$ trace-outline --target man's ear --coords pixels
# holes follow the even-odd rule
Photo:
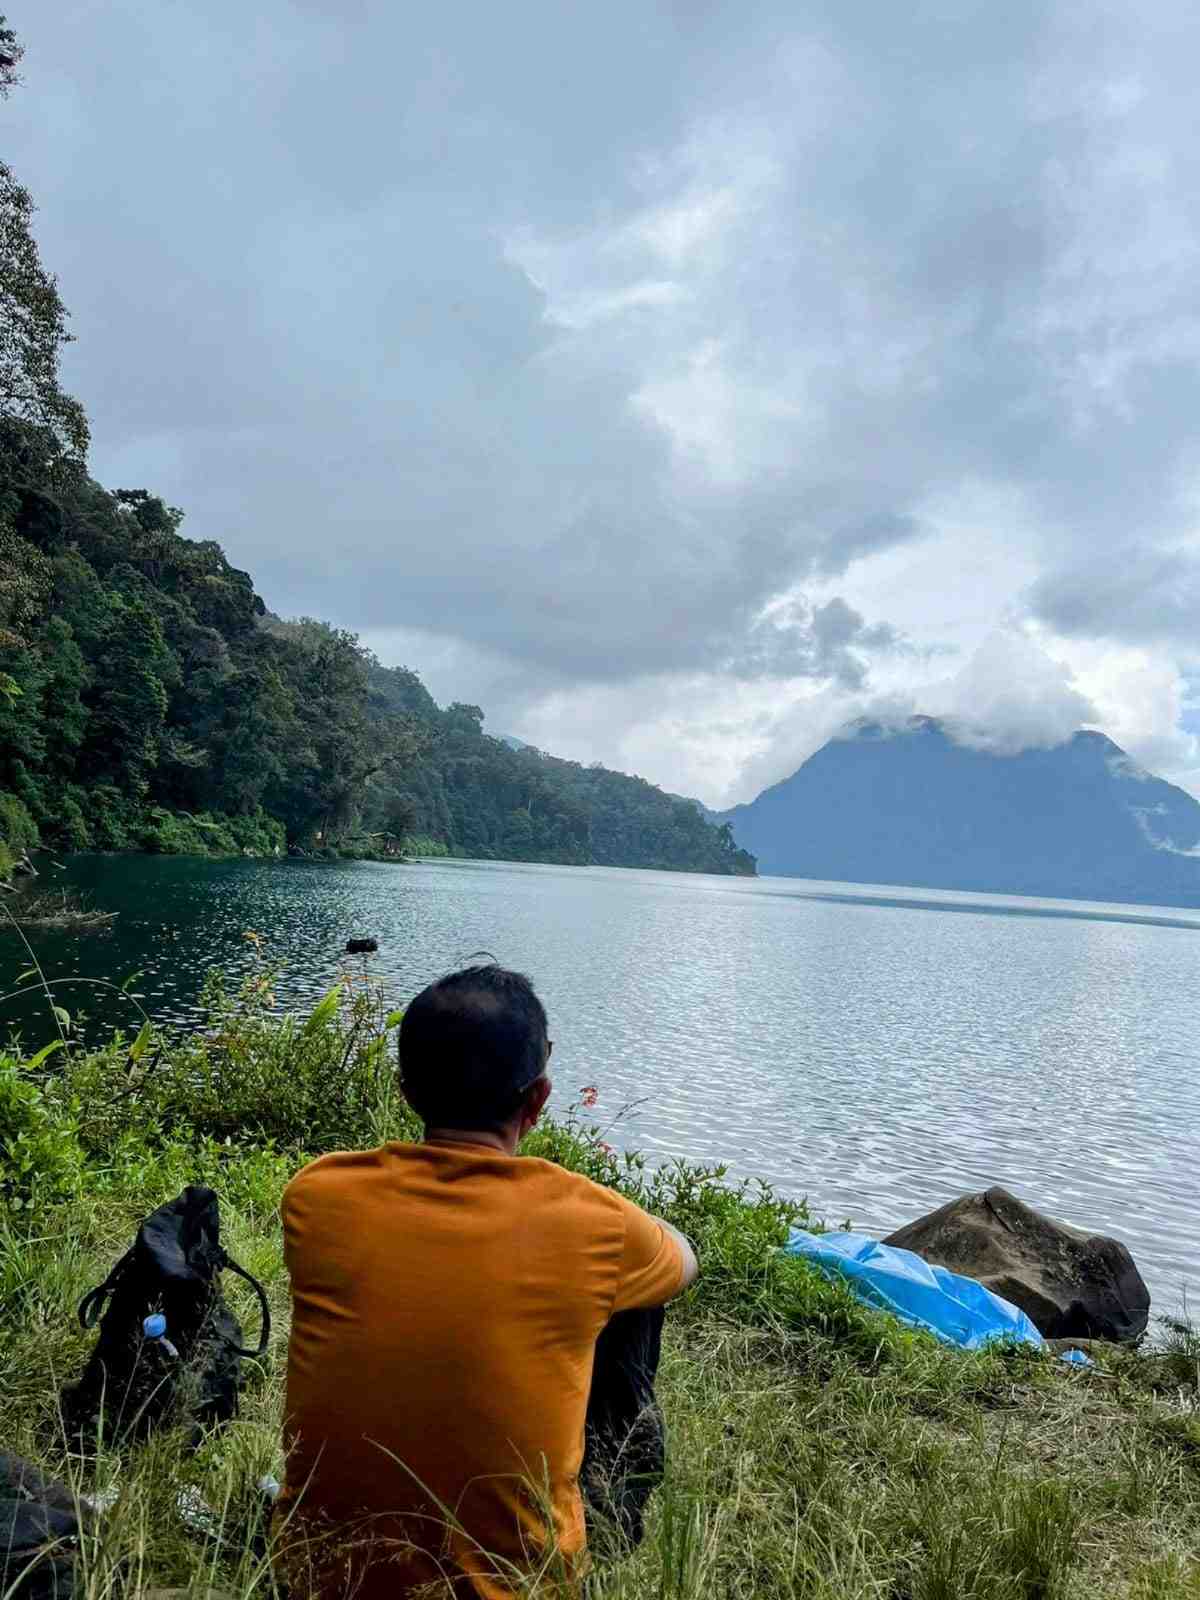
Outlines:
[[[522,1127],[522,1135],[535,1127],[541,1117],[552,1090],[552,1083],[548,1075],[544,1074],[530,1086],[523,1103],[521,1119]]]

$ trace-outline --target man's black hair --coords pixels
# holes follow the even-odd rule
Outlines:
[[[469,967],[441,978],[421,992],[406,1008],[399,1033],[400,1072],[405,1096],[425,1125],[479,1131],[500,1127],[516,1112],[526,1091],[545,1070],[548,1038],[546,1013],[528,978],[493,963]]]

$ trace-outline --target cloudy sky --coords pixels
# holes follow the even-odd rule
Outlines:
[[[10,19],[26,42],[25,85],[4,107],[6,156],[39,200],[38,237],[75,320],[66,376],[93,419],[93,472],[112,487],[148,486],[187,510],[186,532],[219,540],[279,613],[319,615],[358,631],[386,662],[416,666],[437,696],[481,703],[492,727],[581,760],[599,759],[719,804],[743,799],[789,771],[847,717],[873,707],[953,713],[1000,748],[1058,740],[1082,721],[1103,727],[1147,764],[1200,792],[1200,229],[1200,154],[1194,102],[1200,11],[1183,0],[909,0],[520,0],[423,5],[358,0],[9,0]]]

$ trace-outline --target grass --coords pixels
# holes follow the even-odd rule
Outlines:
[[[574,1116],[533,1135],[534,1151],[622,1187],[690,1232],[700,1249],[703,1280],[669,1315],[660,1390],[670,1429],[668,1481],[655,1496],[645,1545],[626,1559],[599,1559],[588,1586],[594,1600],[1095,1600],[1200,1600],[1200,1340],[1178,1323],[1152,1351],[1112,1351],[1087,1373],[1017,1349],[958,1355],[859,1307],[849,1295],[774,1249],[803,1211],[755,1188],[728,1189],[719,1170],[681,1166],[659,1172],[610,1151]],[[283,1183],[306,1154],[414,1131],[391,1087],[388,1041],[395,1022],[367,984],[352,984],[304,1022],[278,1019],[266,973],[234,997],[213,986],[208,1026],[190,1039],[118,1038],[99,1051],[60,1047],[33,1075],[13,1055],[0,1062],[0,1179],[9,1205],[0,1226],[0,1447],[25,1454],[84,1493],[116,1496],[83,1547],[81,1595],[98,1600],[169,1586],[243,1597],[272,1595],[271,1570],[252,1540],[263,1474],[281,1475],[279,1435],[288,1310],[277,1210]],[[188,1181],[210,1182],[221,1192],[227,1247],[268,1286],[276,1324],[264,1362],[248,1364],[241,1416],[188,1456],[181,1435],[164,1432],[141,1447],[83,1462],[66,1454],[58,1422],[57,1389],[80,1371],[92,1340],[74,1322],[74,1306],[124,1248],[139,1218]],[[248,1328],[257,1326],[249,1296],[234,1279],[225,1287]],[[181,1500],[207,1509],[207,1534],[181,1515]],[[543,1575],[524,1590],[549,1597],[554,1582]],[[330,1104],[331,1075],[338,1074],[346,1092]],[[4,1096],[5,1073],[23,1092]]]

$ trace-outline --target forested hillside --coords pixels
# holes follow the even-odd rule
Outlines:
[[[477,706],[438,708],[413,671],[383,668],[351,634],[311,619],[285,621],[269,614],[247,574],[231,566],[217,542],[183,537],[182,512],[143,489],[105,490],[87,474],[87,418],[59,383],[58,357],[69,335],[55,280],[42,268],[30,229],[33,201],[0,163],[0,877],[27,848],[181,851],[388,850],[413,844],[454,854],[750,873],[754,862],[691,803],[670,797],[640,779],[550,758],[486,736]],[[0,94],[12,87],[20,49],[0,17]]]
[[[405,668],[386,669],[373,662],[369,668],[371,710],[387,723],[404,714],[417,719],[422,754],[375,788],[367,824],[445,842],[456,854],[511,859],[643,866],[725,873],[753,873],[754,858],[736,847],[729,827],[711,825],[696,802],[666,794],[648,782],[595,765],[586,766],[548,756],[526,744],[518,748],[482,732],[483,713],[477,706],[456,704],[440,712],[415,674]]]

